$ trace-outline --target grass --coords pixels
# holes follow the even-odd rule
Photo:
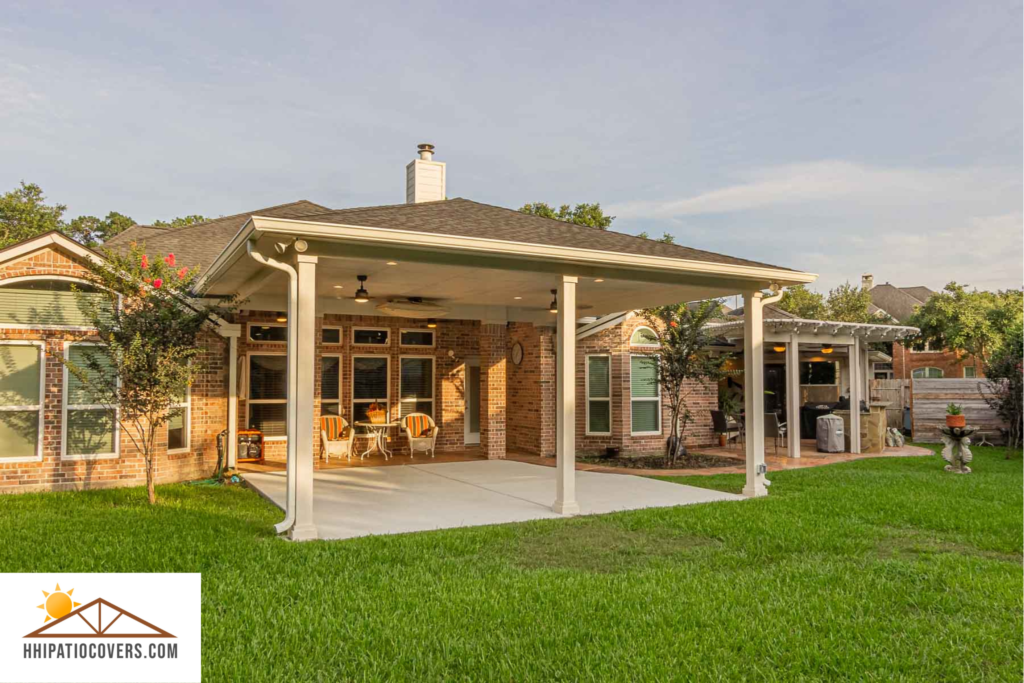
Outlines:
[[[253,493],[242,489],[179,485],[159,487],[160,505],[148,508],[143,489],[0,497],[0,571],[203,571],[203,680],[826,680],[1021,680],[1022,670],[1022,472],[1020,456],[1007,462],[1001,449],[978,449],[971,476],[945,474],[939,457],[865,460],[841,465],[773,473],[771,495],[765,499],[336,542],[293,544],[273,538],[271,526],[281,514]],[[742,475],[673,478],[684,483],[736,491]]]

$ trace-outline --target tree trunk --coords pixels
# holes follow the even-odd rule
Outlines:
[[[155,484],[155,461],[153,455],[153,450],[155,438],[155,429],[150,428],[145,440],[146,451],[144,456],[146,467],[146,476],[148,500],[150,505],[156,505]]]

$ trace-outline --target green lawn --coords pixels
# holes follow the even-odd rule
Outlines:
[[[760,500],[348,541],[293,544],[274,539],[270,526],[281,514],[249,490],[182,485],[159,487],[160,506],[148,508],[142,489],[0,497],[0,571],[203,571],[203,680],[740,680],[854,679],[859,680],[1022,680],[1022,467],[1020,455],[1008,462],[1000,449],[977,449],[974,475],[947,475],[939,458],[878,459],[774,474],[770,497]],[[685,483],[735,490],[742,476],[677,478]]]

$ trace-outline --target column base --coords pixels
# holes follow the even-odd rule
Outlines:
[[[742,491],[743,495],[751,498],[764,497],[768,495],[767,482],[762,483],[758,482],[752,486],[748,485],[745,485]]]
[[[558,514],[569,516],[578,515],[580,512],[580,508],[578,502],[573,501],[569,502],[563,501],[557,501],[552,505],[552,510]]]
[[[318,540],[318,534],[315,525],[310,524],[300,526],[298,525],[293,526],[289,533],[289,540],[296,541]]]

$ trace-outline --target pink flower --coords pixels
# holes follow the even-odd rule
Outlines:
[[[182,267],[177,273],[178,278],[180,279],[184,279],[188,272],[188,268],[186,267]]]
[[[168,266],[173,267],[175,266],[175,257],[173,253],[171,253],[164,259]]]
[[[678,325],[675,321],[671,321],[669,324],[670,326],[674,328],[678,327]]]
[[[149,266],[147,255],[144,254],[141,259],[141,267],[143,270],[148,269],[148,264]]]
[[[157,289],[161,288],[163,281],[161,278],[157,278],[152,283],[154,288]]]

